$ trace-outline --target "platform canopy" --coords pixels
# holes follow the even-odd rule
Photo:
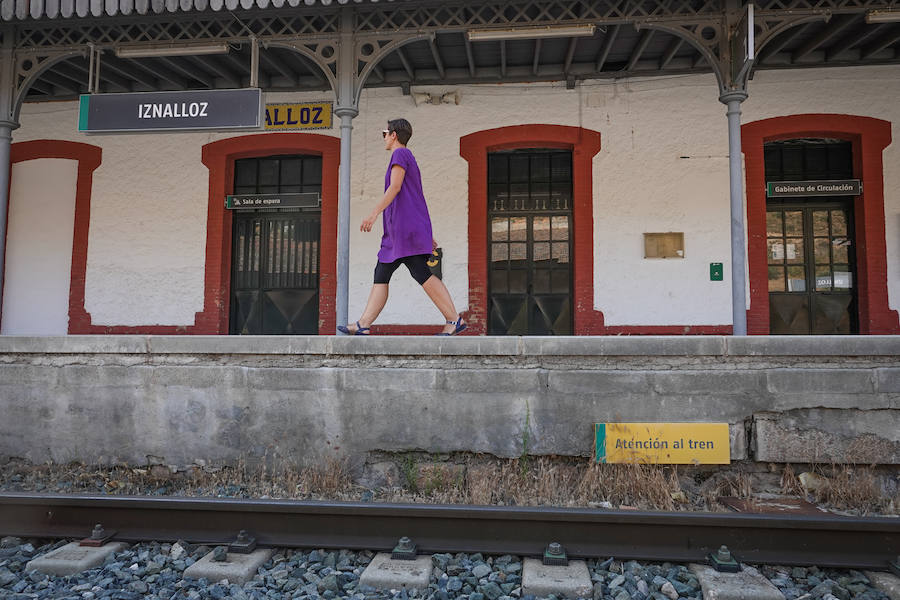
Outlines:
[[[398,86],[407,91],[416,86],[506,82],[565,81],[570,87],[582,80],[713,72],[733,47],[723,42],[729,32],[744,26],[745,5],[738,0],[449,0],[4,0],[0,5],[5,37],[11,35],[22,77],[46,55],[53,63],[31,77],[25,100],[69,99],[88,92],[92,47],[99,58],[98,92],[148,91],[245,87],[251,84],[252,48],[258,43],[258,85],[268,91],[332,90],[337,70],[335,42],[349,28],[357,41],[360,65],[373,58],[360,83],[366,87]],[[900,64],[900,3],[895,0],[762,0],[755,4],[756,69],[771,69]],[[34,55],[35,65],[27,64],[28,53]],[[405,34],[403,44],[389,44]]]

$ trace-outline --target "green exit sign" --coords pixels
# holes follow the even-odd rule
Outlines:
[[[710,263],[710,281],[723,281],[723,263]]]

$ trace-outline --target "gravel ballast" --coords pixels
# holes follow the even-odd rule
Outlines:
[[[314,600],[537,600],[521,594],[522,556],[484,556],[480,554],[433,554],[434,573],[427,591],[377,590],[359,585],[359,577],[375,555],[371,551],[325,550],[278,550],[243,587],[226,581],[217,582],[183,577],[183,571],[213,548],[185,543],[139,543],[111,556],[103,566],[65,578],[24,571],[28,561],[65,544],[66,540],[40,545],[35,541],[4,537],[0,544],[0,598],[27,599],[91,599],[136,600],[141,598],[178,599],[253,600],[290,598]],[[593,587],[591,600],[700,600],[703,596],[696,578],[684,565],[666,563],[619,562],[610,558],[587,561]],[[890,600],[873,586],[861,572],[822,570],[812,567],[763,566],[760,571],[784,593],[786,600]],[[560,600],[551,595],[548,600]]]

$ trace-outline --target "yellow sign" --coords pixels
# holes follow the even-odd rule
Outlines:
[[[320,102],[318,103],[290,104],[266,104],[265,115],[265,130],[273,130],[318,129],[332,129],[332,102]]]
[[[596,423],[595,428],[595,461],[605,463],[686,464],[730,464],[729,427],[727,423]]]

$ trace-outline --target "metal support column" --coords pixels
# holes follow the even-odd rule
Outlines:
[[[0,32],[2,36],[2,45],[0,45],[0,320],[2,320],[2,303],[4,292],[5,255],[10,176],[11,165],[10,158],[12,131],[20,126],[15,120],[18,114],[18,108],[15,101],[17,88],[15,70],[15,59],[13,47],[13,31],[11,27],[4,27]]]
[[[719,98],[720,102],[727,105],[727,111],[729,138],[730,206],[731,220],[731,270],[732,292],[733,336],[747,336],[746,308],[746,289],[745,266],[746,247],[744,229],[743,181],[741,143],[741,104],[749,95],[744,91],[736,90],[723,93]]]
[[[10,153],[12,130],[19,126],[16,122],[0,121],[0,311],[2,311],[2,304],[4,283],[6,238],[9,188],[10,162]]]
[[[358,109],[347,107],[338,107],[334,112],[340,118],[341,142],[339,180],[337,253],[336,321],[339,326],[348,323],[349,278],[350,203],[351,199],[350,191],[351,177],[351,154],[352,120],[358,113]]]
[[[351,190],[351,158],[352,120],[359,114],[355,87],[357,71],[355,45],[353,30],[353,14],[350,9],[344,8],[341,17],[341,29],[338,53],[337,76],[337,105],[333,113],[340,118],[341,142],[339,181],[337,250],[336,324],[343,325],[348,323],[350,216]]]

